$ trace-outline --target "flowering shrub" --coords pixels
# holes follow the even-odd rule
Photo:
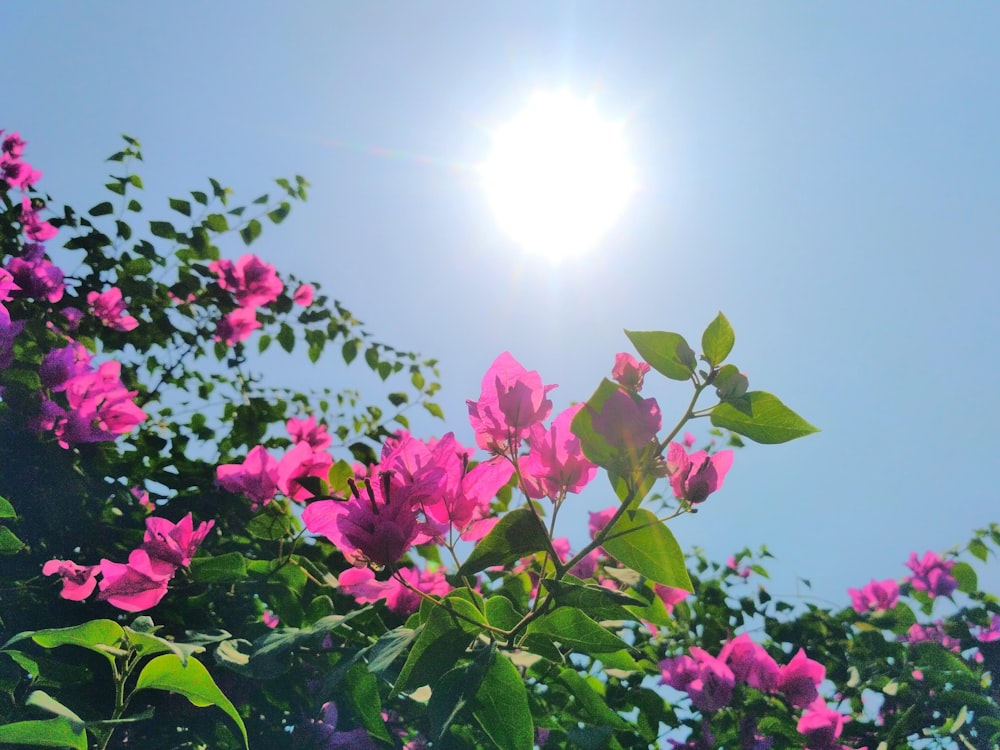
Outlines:
[[[222,184],[168,202],[183,226],[155,219],[139,227],[141,180],[127,169],[141,154],[134,138],[110,160],[126,170],[106,184],[113,197],[82,213],[52,210],[18,135],[4,136],[0,153],[0,552],[6,555],[0,605],[5,644],[0,653],[0,744],[82,748],[139,747],[731,748],[992,747],[1000,737],[994,680],[1000,659],[1000,604],[979,590],[975,570],[960,553],[912,555],[907,578],[873,582],[849,593],[851,606],[836,610],[775,600],[764,588],[766,552],[739,551],[723,566],[683,553],[668,524],[721,494],[743,438],[773,445],[816,430],[728,361],[736,336],[721,312],[704,330],[698,354],[679,333],[627,331],[636,354],[609,355],[609,375],[590,397],[555,415],[547,380],[505,351],[491,365],[467,410],[477,447],[462,446],[452,432],[429,440],[410,434],[406,410],[419,405],[438,416],[434,362],[373,341],[345,308],[249,252],[229,260],[216,245],[234,235],[249,245],[307,194],[305,180],[278,180],[281,194],[236,207]],[[363,404],[355,391],[320,395],[268,389],[252,374],[253,356],[276,343],[290,355],[302,341],[312,362],[333,350],[347,365],[358,358],[394,388],[384,404]],[[607,477],[614,503],[590,517],[590,538],[577,547],[558,533],[558,513],[583,488]],[[658,401],[641,394],[647,378],[661,376],[692,387],[690,403],[668,429]],[[962,553],[985,563],[1000,544],[1000,527],[979,530]],[[685,427],[707,418],[713,438],[705,450]]]

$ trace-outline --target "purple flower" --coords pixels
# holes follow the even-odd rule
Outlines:
[[[860,590],[847,589],[852,601],[852,606],[856,612],[863,614],[870,611],[884,611],[892,609],[898,604],[899,592],[899,586],[895,580],[890,579],[880,582],[873,580]]]
[[[950,574],[955,562],[941,559],[934,551],[927,551],[922,559],[918,559],[916,553],[912,553],[906,565],[913,571],[913,575],[903,580],[910,582],[915,589],[926,591],[931,598],[939,596],[950,596],[958,588],[958,581]]]
[[[670,483],[675,495],[679,499],[692,504],[703,502],[712,493],[722,487],[724,479],[733,462],[734,454],[732,450],[722,450],[711,456],[705,451],[699,451],[689,455],[681,443],[671,442],[668,449],[667,464],[670,475]]]

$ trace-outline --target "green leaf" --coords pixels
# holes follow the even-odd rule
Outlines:
[[[570,582],[565,580],[544,579],[541,583],[546,590],[553,594],[553,598],[559,606],[572,607],[584,612],[596,620],[635,620],[634,615],[622,605],[646,606],[646,602],[641,601],[625,594],[601,586]]]
[[[15,554],[24,548],[24,544],[11,530],[4,526],[0,526],[0,554],[8,555]]]
[[[150,228],[151,232],[154,236],[166,239],[174,239],[177,235],[176,231],[170,222],[160,221],[150,221]]]
[[[693,587],[687,571],[683,552],[671,531],[649,510],[640,509],[624,513],[616,522],[602,545],[609,555],[649,579],[665,585],[692,591]]]
[[[113,662],[115,657],[106,647],[119,647],[124,637],[124,631],[120,625],[110,620],[95,620],[72,627],[23,632],[16,635],[5,644],[4,648],[16,642],[29,638],[39,645],[49,649],[64,645],[75,645],[99,653]]]
[[[203,645],[197,644],[179,643],[162,638],[151,633],[139,631],[125,625],[124,630],[129,644],[143,657],[169,652],[174,654],[181,659],[182,664],[186,664],[190,656],[206,651]]]
[[[108,201],[104,201],[91,208],[88,213],[94,217],[112,214],[114,210],[113,204]]]
[[[188,217],[191,215],[191,206],[189,202],[185,200],[174,198],[169,198],[169,204],[172,209]]]
[[[473,595],[466,589],[455,589],[438,604],[427,604],[431,611],[422,626],[392,691],[393,695],[399,692],[417,688],[426,684],[432,684],[446,672],[451,669],[465,652],[469,644],[483,629],[475,623],[482,621],[483,616],[470,599]]]
[[[242,719],[231,702],[220,690],[205,667],[196,660],[190,658],[185,666],[175,654],[164,654],[153,659],[144,667],[137,680],[135,692],[144,689],[153,689],[162,690],[183,695],[195,706],[203,707],[215,705],[225,712],[237,725],[244,740],[245,747],[249,750],[248,736]]]
[[[970,541],[968,545],[968,551],[983,562],[988,562],[989,551],[987,546],[978,538]]]
[[[290,204],[287,202],[282,202],[279,206],[266,214],[273,224],[280,224],[285,219],[290,212],[291,208]]]
[[[490,625],[504,630],[511,631],[522,619],[522,615],[516,611],[511,600],[504,596],[498,594],[487,599],[485,603],[486,616]]]
[[[342,355],[346,364],[350,364],[356,357],[359,349],[359,341],[355,339],[350,339],[345,342],[342,347]]]
[[[231,552],[215,557],[196,557],[191,560],[190,568],[192,577],[195,581],[203,583],[227,583],[238,582],[246,579],[248,573],[245,556],[238,552]]]
[[[109,191],[118,195],[123,196],[125,193],[125,187],[123,182],[120,181],[116,182],[107,183],[105,186]]]
[[[567,608],[559,608],[537,619],[530,624],[527,632],[531,634],[544,634],[565,646],[589,655],[619,651],[628,647],[624,641],[579,610]]]
[[[353,709],[353,713],[360,718],[362,726],[372,736],[391,744],[392,740],[382,718],[381,711],[382,702],[378,689],[376,677],[367,669],[365,664],[358,662],[350,668],[344,678],[344,689],[343,693],[346,697],[346,703]]]
[[[293,329],[288,324],[283,322],[280,327],[279,332],[276,337],[278,342],[286,352],[291,353],[294,347],[295,341],[295,337]]]
[[[204,220],[204,225],[213,232],[219,233],[227,231],[229,228],[227,218],[222,214],[214,213],[208,215]]]
[[[191,194],[195,201],[202,205],[207,205],[208,201],[208,197],[204,192],[198,191],[192,191]]]
[[[35,690],[28,697],[25,703],[29,706],[33,706],[61,717],[69,721],[71,726],[75,732],[81,733],[85,727],[85,723],[77,714],[57,700],[43,691],[39,690]]]
[[[280,510],[280,506],[273,502],[267,505],[263,510],[253,517],[247,525],[247,532],[255,538],[270,541],[274,541],[286,537],[292,525],[291,517],[285,512]],[[273,506],[277,506],[278,510],[273,511],[269,510]]]
[[[559,672],[559,679],[568,689],[573,698],[575,703],[586,717],[596,724],[604,726],[609,726],[619,729],[628,729],[630,725],[619,715],[607,706],[606,700],[599,682],[594,678],[587,679],[572,669],[564,668]]]
[[[652,331],[644,332],[626,330],[625,333],[643,359],[654,369],[671,379],[683,381],[691,378],[697,364],[694,352],[681,335],[676,333]]]
[[[0,518],[7,519],[16,518],[16,512],[14,508],[6,498],[0,496]]]
[[[69,720],[61,717],[51,719],[23,721],[0,726],[0,743],[23,745],[38,747],[72,748],[76,750],[88,750],[88,739],[85,731],[76,731]]]
[[[533,553],[548,549],[548,535],[533,512],[526,508],[518,508],[504,515],[489,533],[476,546],[457,572],[461,576],[471,575],[493,565],[505,565]]]
[[[445,419],[444,413],[442,409],[439,404],[432,402],[424,402],[423,405],[426,410],[433,416],[439,419]]]
[[[262,230],[260,222],[255,219],[251,219],[246,226],[240,229],[240,235],[246,245],[250,245],[254,240],[258,238]]]
[[[720,365],[731,351],[735,342],[735,334],[729,322],[720,311],[715,319],[711,322],[702,335],[702,347],[705,358],[713,367]]]
[[[736,402],[725,402],[714,406],[711,415],[711,421],[714,426],[730,430],[762,444],[775,444],[782,443],[817,432],[818,430],[785,405],[774,395],[761,391],[749,391]]]
[[[972,595],[978,591],[978,578],[976,572],[968,563],[962,562],[956,562],[951,570],[951,575],[955,578],[958,583],[958,589],[963,593]]]
[[[292,664],[292,654],[301,647],[315,644],[356,617],[370,611],[371,607],[367,606],[353,610],[345,615],[327,615],[306,628],[283,627],[268,633],[255,641],[249,657],[249,665],[254,677],[265,679],[277,677],[288,671]],[[282,570],[289,570],[287,565]]]
[[[484,731],[499,748],[514,750],[531,750],[534,742],[534,728],[524,681],[517,669],[508,658],[499,653],[494,653],[494,658],[483,679],[471,703],[472,713]]]
[[[401,655],[405,653],[418,635],[417,631],[404,627],[398,627],[381,636],[377,642],[372,646],[368,654],[368,669],[375,675],[382,675]]]

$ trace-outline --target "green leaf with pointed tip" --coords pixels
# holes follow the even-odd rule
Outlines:
[[[733,403],[725,402],[714,406],[711,415],[711,421],[714,426],[731,430],[758,443],[767,444],[779,444],[817,432],[818,430],[785,405],[774,395],[761,391],[750,391]]]
[[[91,208],[88,213],[94,217],[106,215],[113,213],[114,208],[111,202],[104,201]]]
[[[463,576],[473,574],[491,566],[508,564],[528,555],[548,548],[548,538],[545,530],[535,515],[526,508],[518,508],[504,515],[489,533],[479,542],[457,573]]]
[[[395,684],[392,694],[433,683],[456,664],[465,652],[472,639],[482,632],[482,628],[474,623],[483,621],[483,615],[472,602],[467,589],[456,589],[438,604],[424,603],[430,610]]]
[[[711,322],[702,335],[702,345],[703,353],[707,361],[714,367],[722,363],[730,353],[735,342],[735,334],[729,322],[720,311],[715,319]]]
[[[286,352],[291,353],[294,347],[295,341],[294,330],[286,323],[282,323],[276,338],[280,345]]]
[[[228,222],[224,214],[210,214],[205,218],[204,223],[211,231],[218,233],[224,232],[228,230]]]
[[[263,510],[253,517],[247,525],[247,532],[255,538],[271,541],[281,539],[287,535],[292,525],[292,520],[289,514],[282,511],[279,504],[273,502],[265,506]],[[278,510],[271,510],[272,506]]]
[[[245,244],[249,245],[260,236],[262,229],[260,222],[256,219],[251,219],[246,226],[240,229],[240,235]]]
[[[962,562],[956,562],[950,571],[952,575],[958,583],[958,590],[966,594],[972,594],[978,591],[978,578],[976,572],[968,563]]]
[[[115,657],[105,648],[119,646],[124,636],[124,629],[113,621],[104,619],[91,621],[72,627],[23,632],[16,635],[5,644],[4,648],[18,641],[30,638],[37,644],[46,648],[52,648],[64,645],[75,645],[101,654],[113,663]]]
[[[76,713],[54,698],[41,690],[35,690],[28,697],[25,703],[29,706],[33,706],[65,719],[69,721],[71,726],[75,732],[82,732],[85,727],[85,723]]]
[[[370,672],[362,662],[357,662],[347,671],[343,682],[344,688],[343,693],[346,697],[347,704],[352,708],[355,715],[360,718],[362,726],[371,735],[389,744],[393,743],[381,714],[382,703],[375,675]]]
[[[231,552],[215,557],[198,557],[191,560],[190,569],[193,580],[203,583],[231,583],[245,580],[248,574],[246,558],[240,552]]]
[[[381,636],[377,642],[371,647],[368,656],[368,670],[379,677],[404,653],[414,641],[418,634],[415,630],[401,626]]]
[[[322,641],[327,634],[335,631],[351,620],[370,610],[370,605],[350,611],[347,615],[329,615],[318,620],[306,628],[281,627],[255,640],[249,660],[249,666],[255,677],[265,679],[273,678],[285,673],[292,665],[292,653],[304,646],[309,646]]]
[[[616,522],[602,545],[608,554],[623,564],[651,580],[665,585],[692,591],[693,587],[687,571],[684,555],[672,532],[648,509],[625,512]]]
[[[517,669],[505,655],[495,652],[493,662],[489,667],[471,703],[473,716],[497,747],[512,750],[530,750],[534,745],[534,728],[524,681]]]
[[[180,643],[173,642],[150,633],[140,632],[125,625],[124,630],[129,644],[137,650],[142,657],[151,656],[167,652],[174,653],[185,665],[191,655],[204,652],[204,646],[196,644]]]
[[[683,381],[691,378],[697,364],[694,352],[683,337],[677,333],[653,331],[626,331],[625,333],[643,359],[654,369],[671,379]]]
[[[85,731],[75,731],[72,723],[67,719],[59,717],[53,719],[22,721],[0,726],[0,743],[23,745],[38,747],[72,748],[76,750],[88,750],[88,739]]]
[[[585,678],[573,669],[565,668],[560,671],[559,679],[569,690],[574,699],[575,707],[580,709],[585,717],[593,723],[618,729],[628,729],[630,725],[619,715],[607,706],[602,685],[594,678]]]
[[[559,608],[533,621],[528,627],[528,633],[546,635],[565,646],[589,655],[614,652],[627,648],[627,644],[618,637],[579,610],[567,608]]]
[[[521,621],[523,616],[516,611],[511,600],[504,596],[500,595],[496,595],[491,597],[485,601],[485,607],[487,619],[490,625],[505,630],[510,631]]]
[[[172,209],[186,216],[190,217],[191,213],[191,206],[189,202],[185,200],[174,198],[169,198],[169,204]]]
[[[575,608],[586,613],[596,620],[634,620],[634,615],[624,608],[625,604],[645,606],[644,602],[622,593],[599,586],[571,582],[564,580],[544,579],[542,583],[543,588],[552,593],[557,605]]]
[[[177,235],[176,231],[171,223],[163,221],[150,221],[150,228],[151,232],[154,236],[166,239],[174,239]]]
[[[983,562],[987,562],[989,554],[989,548],[978,538],[970,541],[968,545],[968,551]]]
[[[25,547],[24,543],[11,531],[6,527],[0,525],[0,554],[15,554]]]
[[[0,518],[16,518],[16,511],[6,498],[0,496]]]
[[[182,695],[197,707],[216,706],[226,713],[237,725],[244,740],[245,747],[249,750],[247,731],[242,719],[229,699],[222,693],[205,667],[195,659],[189,659],[185,666],[176,654],[166,654],[156,657],[147,663],[139,675],[134,692],[145,689],[153,689],[166,691]]]

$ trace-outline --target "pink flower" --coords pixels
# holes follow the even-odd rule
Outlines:
[[[138,327],[138,320],[127,313],[121,290],[117,287],[112,287],[101,293],[94,291],[88,292],[87,301],[95,317],[108,327],[120,331],[131,331]]]
[[[873,580],[860,590],[847,589],[852,601],[852,606],[856,612],[863,614],[870,611],[883,611],[892,609],[898,604],[899,592],[899,586],[895,580],[890,579],[880,582]]]
[[[313,303],[314,287],[310,284],[301,284],[296,290],[293,295],[293,301],[297,304],[307,307]]]
[[[912,553],[906,565],[913,571],[914,575],[903,580],[910,582],[915,589],[926,591],[931,598],[939,596],[950,596],[958,587],[957,580],[950,574],[955,562],[941,559],[934,551],[927,551],[922,559],[918,559],[916,553]]]
[[[732,450],[723,450],[710,457],[704,450],[689,455],[680,443],[671,443],[668,449],[667,464],[670,475],[670,483],[676,497],[681,500],[693,504],[703,502],[712,493],[722,487],[725,476],[733,462],[734,454]]]
[[[625,454],[632,463],[638,459],[654,439],[662,424],[661,412],[655,398],[639,400],[622,390],[617,390],[602,404],[600,412],[596,412],[589,404],[584,407],[591,411],[593,429],[613,448]]]
[[[309,532],[326,536],[351,560],[382,567],[396,563],[413,543],[418,533],[417,519],[407,492],[399,490],[389,492],[389,475],[383,474],[375,481],[365,479],[359,483],[352,482],[354,497],[346,502],[329,500],[310,503],[304,510],[302,519]]]
[[[679,603],[689,596],[691,592],[684,589],[669,586],[657,583],[654,583],[654,592],[660,598],[664,605],[668,614],[671,614],[675,605]]]
[[[273,629],[277,627],[279,623],[279,617],[269,610],[265,609],[262,615],[263,624],[268,628]]]
[[[377,581],[373,572],[368,568],[349,568],[341,573],[338,578],[340,589],[353,596],[359,604],[374,603],[384,600],[389,610],[403,616],[407,616],[418,610],[422,601],[420,596],[394,577],[384,581]],[[411,587],[430,595],[445,596],[451,589],[442,571],[431,572],[414,568],[400,567],[397,572]]]
[[[556,385],[543,385],[539,374],[535,371],[527,371],[507,352],[503,352],[493,363],[483,378],[480,398],[477,402],[467,401],[470,422],[476,435],[477,444],[482,448],[497,453],[503,453],[509,449],[515,450],[521,438],[526,437],[532,425],[543,421],[551,414],[552,402],[546,396]]]
[[[217,467],[217,483],[232,493],[241,493],[249,497],[255,507],[264,505],[272,500],[277,490],[278,471],[278,462],[261,446],[255,446],[249,453],[242,464],[226,464]]]
[[[136,612],[148,609],[156,605],[163,597],[167,590],[167,584],[173,573],[173,566],[151,559],[145,550],[140,548],[132,551],[127,564],[116,563],[102,558],[100,565],[102,578],[99,584],[100,590],[99,598],[122,610]]]
[[[990,626],[986,627],[980,627],[974,637],[981,642],[992,642],[1000,640],[1000,614],[993,613],[991,616]]]
[[[727,560],[727,567],[738,576],[746,580],[750,576],[752,571],[749,566],[740,567],[737,560],[734,556],[729,556]]]
[[[924,626],[918,623],[913,624],[899,640],[907,641],[913,644],[925,642],[938,643],[947,649],[956,653],[960,652],[961,644],[959,640],[947,635],[942,626],[941,620]]]
[[[60,594],[65,599],[75,601],[81,601],[87,598],[93,591],[97,583],[96,576],[100,566],[81,566],[71,561],[54,559],[45,563],[42,569],[42,573],[47,576],[57,574],[62,578],[63,587]]]
[[[221,341],[227,345],[233,345],[248,338],[254,331],[262,327],[256,316],[255,308],[249,307],[239,307],[227,314],[219,321],[214,337],[214,341]]]
[[[293,442],[298,443],[303,442],[307,443],[316,451],[324,450],[331,445],[332,439],[327,430],[326,425],[318,424],[314,415],[305,419],[293,417],[286,422],[286,429]]]
[[[614,516],[618,509],[618,506],[613,506],[598,512],[589,512],[588,528],[591,539],[594,539],[599,532],[604,529]]]
[[[74,342],[63,348],[49,351],[42,360],[39,370],[41,381],[44,386],[56,392],[66,390],[69,381],[88,374],[92,372],[90,364],[91,356],[82,344]]]
[[[519,462],[527,496],[538,499],[546,496],[555,502],[568,493],[578,493],[596,476],[597,467],[583,456],[579,439],[570,430],[572,420],[584,405],[580,403],[565,410],[554,419],[548,431],[539,423],[530,428],[530,453]]]
[[[696,440],[695,436],[689,432],[685,432],[682,442],[685,448],[691,448],[695,444]]]
[[[226,258],[209,264],[209,269],[217,274],[219,286],[233,293],[240,307],[252,308],[257,306],[268,305],[276,300],[283,289],[283,284],[278,277],[274,266],[265,263],[253,254],[245,254],[234,263]]]
[[[13,362],[13,354],[14,340],[21,332],[25,326],[25,321],[11,321],[8,316],[0,316],[0,370],[9,368]]]
[[[148,492],[140,487],[133,487],[130,491],[133,496],[138,502],[141,507],[148,513],[155,511],[156,507],[155,503],[151,500]]]
[[[62,298],[65,288],[63,271],[44,257],[32,262],[24,258],[14,257],[8,261],[6,268],[13,277],[15,282],[21,291],[16,294],[20,297],[27,297],[39,300],[43,299],[49,302],[57,302]]]
[[[612,378],[620,385],[630,391],[637,393],[642,389],[644,377],[651,369],[649,364],[637,361],[630,353],[617,353],[612,374]]]
[[[39,422],[43,429],[53,429],[62,447],[80,443],[99,442],[113,440],[115,436],[129,432],[145,419],[147,415],[131,400],[137,395],[137,391],[128,391],[120,379],[121,364],[113,361],[101,364],[95,371],[73,376],[64,384],[69,410],[65,412],[57,405],[49,401],[43,402],[43,410]]]
[[[806,737],[806,747],[810,750],[833,750],[839,746],[834,742],[841,734],[844,724],[849,718],[837,711],[827,707],[821,698],[810,704],[804,712],[797,725],[797,731]]]
[[[660,662],[661,674],[661,682],[689,694],[693,707],[701,711],[713,711],[725,707],[732,699],[735,678],[733,672],[718,658],[712,656],[700,648],[692,647],[690,650],[691,656],[684,655],[666,659]]]
[[[151,517],[146,519],[147,528],[142,547],[152,559],[164,562],[174,567],[184,567],[190,564],[192,557],[203,540],[214,525],[213,519],[202,523],[194,530],[192,514],[188,513],[176,525],[165,518]]]
[[[825,677],[825,666],[808,658],[801,647],[789,663],[779,668],[777,689],[784,694],[791,705],[797,708],[805,708],[818,698],[818,687]]]
[[[745,632],[725,644],[719,655],[720,659],[724,660],[732,670],[737,680],[745,683],[754,688],[767,692],[774,692],[778,689],[779,675],[779,667],[775,661],[762,646],[753,641]]]
[[[333,460],[329,454],[321,452],[315,452],[310,444],[305,442],[299,442],[282,457],[277,469],[277,486],[285,495],[295,501],[302,502],[315,495],[297,480],[309,477],[324,479],[328,477]]]
[[[32,206],[31,200],[26,196],[22,196],[22,205],[21,220],[24,233],[29,240],[40,243],[52,238],[57,234],[57,229],[49,223],[40,219],[38,213]]]

